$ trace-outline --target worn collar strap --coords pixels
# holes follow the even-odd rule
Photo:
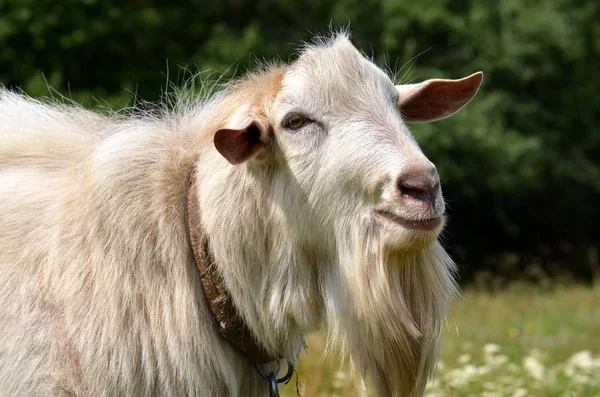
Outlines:
[[[201,221],[201,213],[197,196],[197,190],[195,172],[191,172],[186,199],[186,225],[189,241],[200,276],[203,293],[219,333],[222,337],[231,343],[235,348],[252,362],[262,364],[278,360],[283,357],[275,357],[266,353],[238,313],[236,308],[225,286],[221,275],[218,270],[210,251],[208,241],[203,231]]]

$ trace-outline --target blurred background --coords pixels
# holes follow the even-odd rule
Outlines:
[[[411,83],[434,77],[459,78],[480,70],[487,76],[477,97],[462,111],[450,119],[411,127],[427,156],[438,166],[451,220],[443,240],[458,264],[465,297],[453,307],[440,377],[429,394],[474,395],[599,395],[600,349],[600,292],[596,281],[600,272],[600,1],[549,0],[518,1],[432,0],[253,0],[0,0],[0,84],[37,97],[63,95],[91,108],[134,106],[138,100],[159,101],[169,83],[181,85],[198,71],[210,70],[233,79],[264,59],[293,60],[298,44],[332,27],[350,27],[355,45],[396,74],[399,83]],[[303,396],[353,395],[353,382],[344,370],[333,370],[339,361],[321,363],[322,370],[315,370],[322,338],[314,335],[315,361],[301,359],[299,390]],[[507,389],[484,388],[485,382],[472,383],[494,373],[487,384],[500,385],[498,378],[505,375]],[[524,373],[523,386],[509,376],[509,363]],[[544,386],[548,377],[564,387]],[[591,371],[587,377],[572,369],[581,367]],[[496,357],[498,366],[485,370]]]

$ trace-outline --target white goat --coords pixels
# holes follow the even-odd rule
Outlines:
[[[453,263],[436,240],[444,224],[444,205],[435,167],[427,160],[410,134],[405,121],[432,121],[454,114],[474,96],[482,80],[481,72],[461,80],[430,80],[420,84],[395,86],[389,77],[356,50],[342,33],[305,49],[294,64],[272,67],[248,76],[204,102],[182,105],[159,116],[105,116],[71,106],[44,103],[0,89],[0,396],[266,396],[268,388],[248,359],[219,335],[205,299],[186,230],[186,190],[192,173],[196,176],[192,195],[202,214],[198,227],[208,240],[210,252],[234,306],[261,348],[274,356],[295,360],[303,333],[325,326],[332,342],[345,347],[365,380],[369,376],[377,396],[420,396],[436,363],[440,330],[448,302],[456,293]]]

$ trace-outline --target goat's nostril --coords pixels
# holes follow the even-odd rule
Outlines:
[[[437,186],[417,186],[402,184],[400,187],[400,192],[401,196],[406,196],[421,201],[434,201],[435,197],[437,193]]]
[[[411,170],[408,172],[402,173],[397,180],[397,187],[399,192],[402,197],[409,197],[416,200],[428,202],[432,202],[436,200],[439,190],[439,180],[436,173],[425,172],[421,172],[418,170]]]

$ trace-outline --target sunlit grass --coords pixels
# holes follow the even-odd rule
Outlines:
[[[480,396],[489,397],[512,396],[570,396],[600,396],[600,284],[593,287],[575,286],[557,286],[550,290],[542,290],[536,287],[516,285],[505,291],[494,293],[472,290],[465,291],[462,298],[452,306],[443,338],[440,369],[436,380],[429,385],[427,396]],[[323,359],[322,355],[325,345],[324,334],[314,334],[307,337],[308,351],[302,354],[297,365],[300,396],[307,397],[353,396],[358,394],[358,381],[346,367],[340,367],[340,358]],[[281,387],[282,397],[296,396],[295,378],[289,385]]]

